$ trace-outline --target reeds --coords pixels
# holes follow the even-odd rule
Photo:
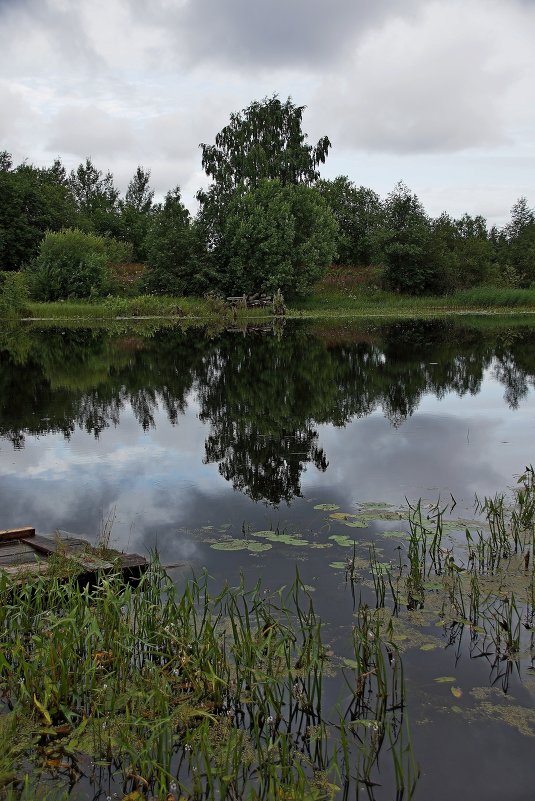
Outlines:
[[[367,781],[383,747],[394,765],[401,765],[399,718],[403,705],[403,682],[399,657],[389,661],[392,645],[383,644],[376,622],[362,609],[352,637],[358,672],[339,720],[323,714],[326,650],[322,641],[322,624],[297,574],[293,586],[267,598],[260,586],[224,588],[214,597],[210,596],[207,577],[191,578],[179,592],[155,558],[137,586],[126,584],[120,575],[103,575],[94,587],[80,586],[75,578],[40,578],[21,585],[0,577],[0,689],[4,715],[10,715],[21,733],[15,750],[9,752],[14,774],[5,778],[3,796],[10,798],[29,796],[36,782],[51,780],[57,798],[68,784],[96,780],[84,765],[106,765],[109,786],[159,797],[242,799],[332,799],[339,789]],[[380,722],[379,736],[362,739],[356,716]],[[396,783],[401,794],[410,789],[402,770]]]

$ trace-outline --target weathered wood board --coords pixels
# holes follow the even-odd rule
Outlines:
[[[26,527],[17,529],[4,530],[0,539],[0,571],[11,576],[20,576],[44,573],[48,570],[48,560],[53,556],[64,556],[72,565],[76,565],[78,573],[85,576],[95,574],[103,570],[120,570],[126,575],[131,576],[140,575],[148,565],[146,558],[136,554],[127,554],[109,549],[102,551],[94,547],[86,540],[58,530],[54,535],[47,537],[35,534],[35,529]]]

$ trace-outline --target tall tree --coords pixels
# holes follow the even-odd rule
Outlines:
[[[318,166],[325,161],[331,144],[327,136],[322,137],[314,147],[306,143],[307,135],[302,132],[302,117],[305,106],[295,106],[289,97],[283,104],[276,95],[261,101],[255,101],[242,111],[231,114],[230,123],[217,134],[214,145],[201,144],[203,168],[221,191],[231,192],[242,184],[248,188],[255,188],[262,179],[278,179],[282,185],[302,183],[310,185],[319,178]]]
[[[120,206],[122,233],[122,237],[133,244],[133,258],[137,261],[144,261],[146,257],[146,239],[151,220],[151,213],[153,205],[154,192],[150,187],[150,171],[138,166],[135,173],[128,186],[124,201],[120,201]]]
[[[120,236],[119,209],[118,203],[119,192],[114,186],[112,173],[108,172],[104,174],[94,166],[90,158],[86,158],[85,163],[81,163],[76,170],[71,171],[69,178],[69,185],[76,201],[80,217],[80,227],[88,231],[92,231],[101,235],[110,234]]]
[[[190,214],[182,202],[179,187],[167,194],[163,205],[156,207],[146,241],[147,257],[146,288],[153,292],[181,295],[186,294],[202,294],[208,287],[208,279],[197,257],[197,231],[191,221]]]
[[[506,246],[502,255],[506,267],[516,275],[519,284],[527,286],[535,282],[535,211],[528,206],[527,198],[521,197],[514,205],[511,210],[511,221],[504,229]]]
[[[431,229],[430,222],[421,203],[415,194],[412,194],[405,184],[400,181],[386,199],[384,228],[381,237],[386,266],[385,277],[389,287],[396,290],[413,294],[434,291],[440,288],[441,274],[431,262]]]

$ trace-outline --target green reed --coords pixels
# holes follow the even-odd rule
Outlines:
[[[292,586],[268,597],[258,584],[249,590],[243,583],[211,597],[206,576],[190,579],[179,591],[155,559],[136,587],[124,582],[120,575],[102,575],[94,586],[80,586],[76,578],[38,577],[20,584],[0,576],[0,719],[13,725],[19,734],[15,750],[7,751],[10,770],[3,775],[0,763],[0,798],[24,798],[28,788],[51,781],[58,798],[67,779],[71,784],[88,775],[79,764],[80,754],[108,767],[113,783],[158,797],[253,799],[287,798],[309,800],[331,799],[345,782],[365,781],[384,742],[394,742],[392,709],[399,710],[403,691],[400,662],[389,678],[379,628],[373,623],[376,640],[365,650],[372,622],[364,613],[357,622],[363,637],[353,635],[363,674],[373,662],[375,704],[373,720],[381,720],[381,736],[369,746],[344,741],[344,725],[323,718],[325,651],[320,620],[298,574]],[[363,694],[350,694],[353,719]],[[64,780],[54,779],[54,765],[62,765]],[[357,767],[347,771],[344,765],[353,763],[358,751]],[[365,674],[356,680],[370,686]]]

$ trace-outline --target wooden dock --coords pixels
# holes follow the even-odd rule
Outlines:
[[[121,571],[126,578],[138,578],[147,567],[148,563],[144,557],[136,554],[129,554],[106,548],[97,548],[85,539],[77,537],[67,532],[58,530],[54,535],[48,536],[37,535],[34,528],[26,527],[14,529],[0,530],[0,572],[18,579],[33,574],[47,574],[52,566],[50,559],[57,556],[56,564],[61,564],[64,559],[65,572],[69,574],[75,573],[85,579],[89,580],[100,571]]]

